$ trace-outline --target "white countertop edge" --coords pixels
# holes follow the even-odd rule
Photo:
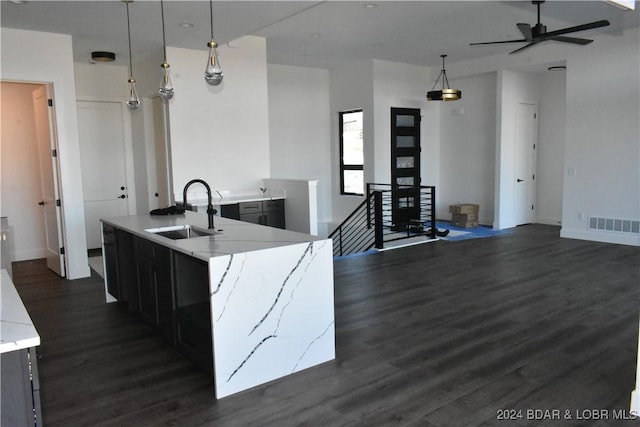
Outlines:
[[[173,240],[157,235],[145,230],[189,224],[203,228],[207,228],[207,214],[185,211],[184,214],[176,215],[159,216],[141,215],[100,219],[105,223],[129,232],[145,239],[204,261],[217,257],[263,250],[283,246],[327,239],[302,233],[274,228],[226,218],[216,217],[215,222],[215,229],[223,229],[222,233],[190,239]]]
[[[8,352],[32,347],[40,345],[40,337],[17,291],[13,282],[6,269],[1,269],[1,293],[2,295],[0,309],[0,353],[4,353]]]
[[[251,197],[235,196],[231,196],[227,198],[214,198],[212,201],[213,206],[220,206],[248,202],[264,201],[277,200],[283,200],[287,198],[284,196],[277,196],[267,197],[259,196]],[[193,199],[188,199],[187,204],[189,206],[207,206],[209,201],[205,198],[195,198]],[[177,204],[182,205],[182,203],[178,200]]]

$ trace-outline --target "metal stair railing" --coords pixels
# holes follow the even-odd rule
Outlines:
[[[367,251],[373,247],[382,248],[382,225],[380,220],[382,216],[381,212],[382,204],[382,192],[375,191],[368,194],[367,196],[341,224],[328,236],[333,239],[333,252],[334,256],[342,256]],[[380,215],[375,215],[376,211],[380,211]],[[377,222],[375,218],[379,218]]]
[[[384,243],[424,235],[435,240],[437,231],[435,224],[435,186],[398,186],[394,188],[389,184],[383,184],[367,183],[367,196],[354,210],[329,236],[333,241],[333,250],[334,256],[343,256],[366,251],[372,248],[383,249]],[[393,197],[398,195],[397,190],[410,190],[414,196],[413,203],[418,203],[416,214],[407,221],[400,223],[394,223],[393,212]]]

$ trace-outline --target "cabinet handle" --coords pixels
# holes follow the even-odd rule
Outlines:
[[[125,199],[126,197],[127,196],[123,194],[118,197],[121,199]]]

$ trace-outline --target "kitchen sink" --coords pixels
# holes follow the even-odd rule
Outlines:
[[[209,236],[219,234],[219,232],[212,229],[203,228],[186,224],[188,225],[179,225],[156,228],[149,229],[145,229],[145,231],[164,237],[174,240],[186,239],[198,237]]]

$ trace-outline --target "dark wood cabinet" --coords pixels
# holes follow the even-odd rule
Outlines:
[[[141,317],[147,322],[155,327],[173,343],[175,339],[173,287],[172,283],[171,250],[165,247],[140,238],[135,238],[135,258],[137,277],[137,285],[139,297],[139,309]]]
[[[126,300],[129,304],[130,309],[138,314],[142,320],[163,335],[193,362],[209,373],[213,373],[213,357],[208,263],[103,223],[104,251],[106,270],[107,288],[110,294],[122,301]]]
[[[133,236],[129,233],[106,224],[103,224],[103,252],[106,268],[105,272],[107,279],[107,289],[110,294],[119,301],[128,303],[134,306],[138,306],[138,300],[137,291],[135,291],[135,274],[134,251]]]
[[[37,366],[36,348],[33,347],[2,353],[0,362],[2,366],[1,373],[1,401],[0,405],[1,411],[1,417],[0,426],[43,426],[41,410],[39,377]]]
[[[285,220],[284,199],[270,200],[247,202],[242,202],[237,204],[225,205],[221,206],[221,216],[242,221],[279,228],[284,229],[286,224]]]
[[[177,345],[180,351],[209,373],[213,373],[213,354],[209,287],[208,266],[206,262],[175,252],[175,270]]]

